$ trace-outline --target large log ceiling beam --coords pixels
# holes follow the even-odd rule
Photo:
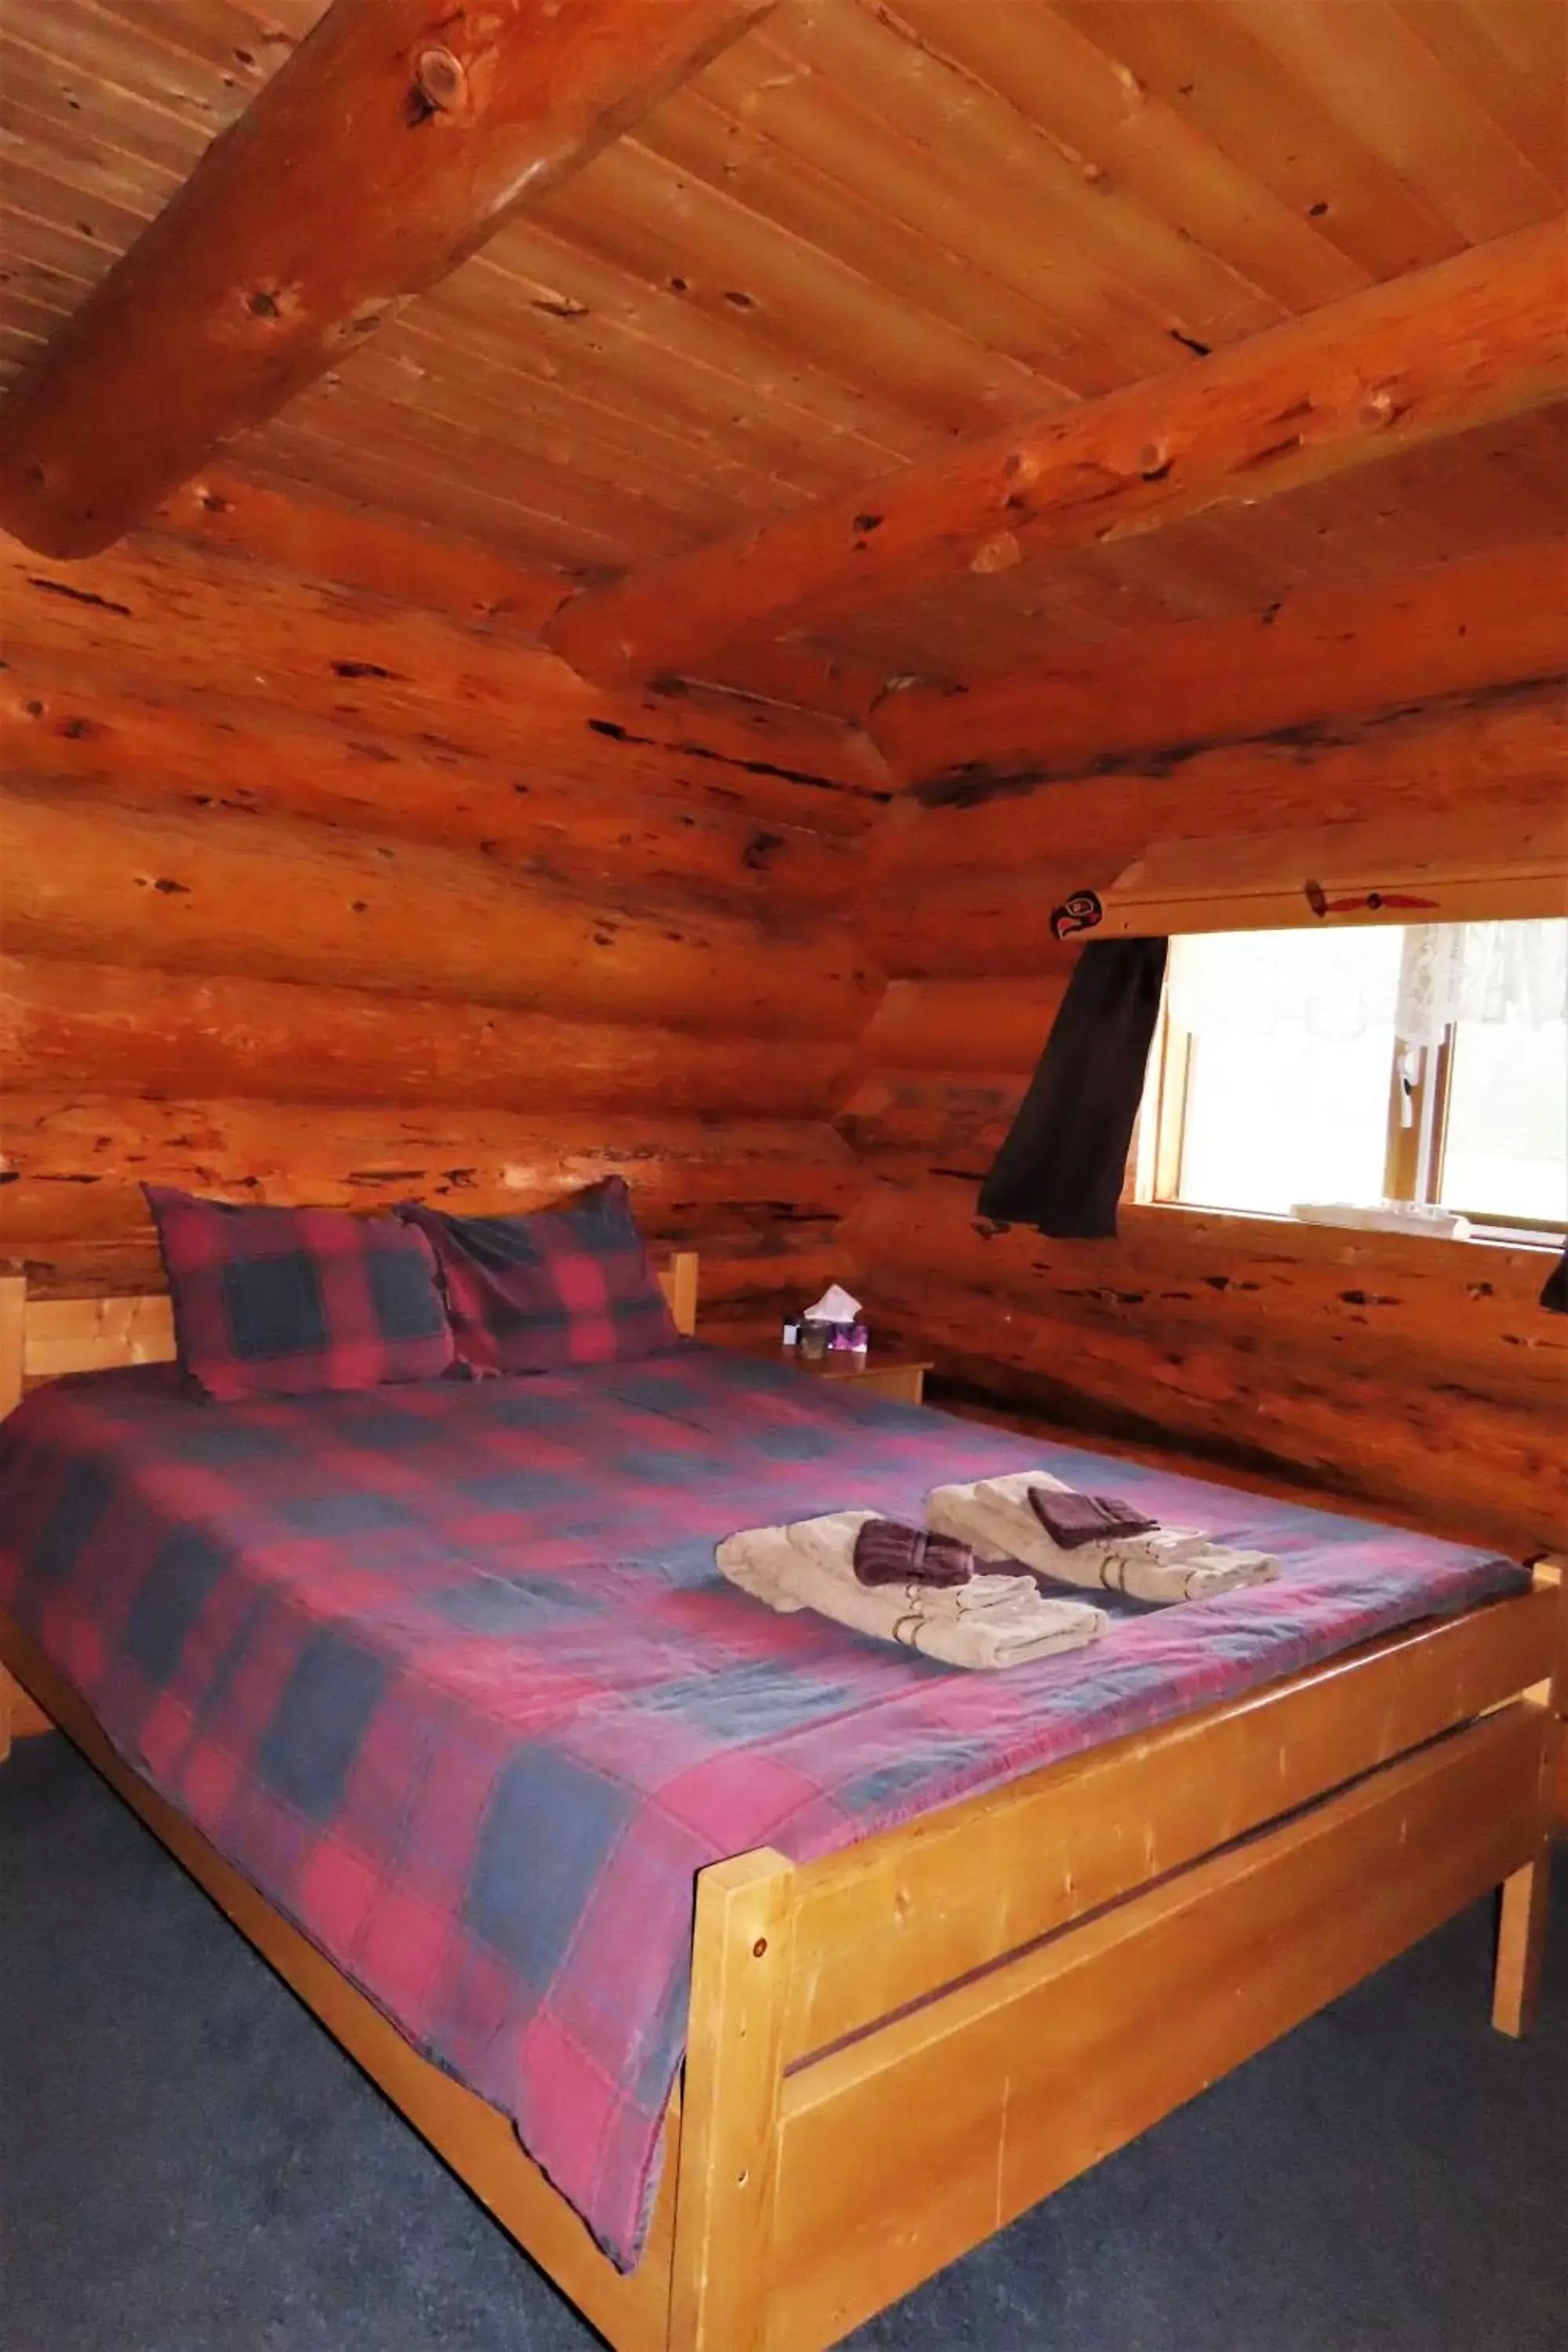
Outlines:
[[[1231,503],[1252,503],[1410,446],[1537,407],[1568,392],[1568,285],[1562,223],[1553,220],[1326,307],[1169,374],[986,437],[742,535],[716,541],[573,600],[548,627],[550,641],[575,667],[602,682],[693,673],[715,646],[733,638],[849,613],[942,575],[995,570],[1047,550],[1098,544]]]
[[[870,724],[894,775],[917,786],[920,799],[971,805],[1025,787],[1135,766],[1137,754],[1159,753],[1170,766],[1213,744],[1307,728],[1330,718],[1550,677],[1568,670],[1568,541],[1549,539],[1429,568],[1395,581],[1348,588],[1301,588],[1261,613],[1178,623],[1044,657],[1037,668],[963,689],[913,688],[884,700]]]
[[[162,213],[24,373],[0,408],[0,523],[40,553],[68,559],[99,552],[149,513],[226,438],[266,421],[327,368],[340,364],[399,303],[429,289],[482,245],[511,214],[571,175],[764,14],[773,0],[492,0],[480,8],[441,0],[337,0],[238,121],[216,140]]]

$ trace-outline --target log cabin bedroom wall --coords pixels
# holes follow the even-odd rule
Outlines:
[[[1370,1230],[1177,1196],[1163,1163],[1164,1027],[1112,1238],[1058,1239],[978,1207],[1080,959],[1110,936],[1258,929],[1261,898],[1334,933],[1409,905],[1477,922],[1568,916],[1568,23],[1557,0],[503,0],[482,11],[435,0],[0,0],[0,1265],[37,1299],[126,1297],[164,1286],[145,1181],[240,1203],[524,1212],[619,1173],[655,1248],[700,1252],[700,1337],[767,1356],[784,1317],[837,1279],[862,1298],[876,1348],[933,1368],[932,1400],[981,1424],[1060,1434],[1531,1560],[1568,1546],[1568,1318],[1542,1303],[1564,1236],[1556,1210],[1471,1231]],[[678,2352],[764,2352],[757,2315],[669,2336]],[[1058,939],[1052,910],[1087,893],[1094,927]]]
[[[902,740],[931,763],[930,782],[903,796],[877,837],[879,953],[890,981],[864,1046],[865,1074],[842,1124],[879,1181],[854,1213],[850,1234],[884,1313],[976,1390],[1091,1427],[1144,1436],[1517,1542],[1557,1541],[1568,1506],[1560,1438],[1568,1339],[1540,1304],[1542,1253],[1420,1234],[1376,1234],[1127,1201],[1116,1241],[1055,1242],[975,1218],[975,1190],[1015,1113],[1079,944],[1040,946],[1042,911],[1080,888],[1101,890],[1154,845],[1215,846],[1316,828],[1319,856],[1373,824],[1384,843],[1415,835],[1433,859],[1537,852],[1560,869],[1567,837],[1561,464],[1515,513],[1543,535],[1355,588],[1296,589],[1264,612],[1167,625],[1128,646],[1058,658],[1025,682],[897,713]],[[1194,926],[1217,916],[1199,889]]]
[[[224,534],[148,532],[94,561],[62,566],[9,544],[0,590],[5,782],[0,1021],[7,1184],[0,1191],[0,1248],[42,1289],[139,1289],[159,1278],[140,1182],[168,1181],[238,1199],[381,1207],[414,1196],[482,1214],[531,1207],[611,1171],[626,1175],[656,1240],[702,1239],[710,1301],[719,1321],[828,1278],[836,1226],[859,1189],[852,1152],[827,1123],[874,986],[866,950],[842,919],[858,831],[879,809],[872,757],[841,727],[590,689],[555,657],[477,609],[517,580],[459,555],[442,612],[425,546],[216,478],[180,506]],[[322,579],[268,559],[287,552],[361,580]]]

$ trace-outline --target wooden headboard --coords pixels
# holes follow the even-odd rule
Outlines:
[[[167,1294],[58,1300],[28,1297],[25,1276],[0,1276],[0,1416],[12,1410],[27,1389],[66,1373],[170,1360],[175,1353],[171,1303]],[[689,1337],[695,1333],[698,1299],[699,1257],[696,1252],[675,1253],[658,1275],[678,1330]]]

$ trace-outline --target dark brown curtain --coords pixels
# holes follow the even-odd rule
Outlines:
[[[1159,1010],[1168,943],[1163,938],[1095,941],[1083,949],[1017,1118],[980,1191],[979,1213],[998,1223],[1028,1223],[1053,1238],[1101,1238],[1116,1234],[1116,1213]]]

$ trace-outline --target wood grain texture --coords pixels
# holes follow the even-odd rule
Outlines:
[[[1512,1549],[1560,1546],[1568,1522],[1568,1493],[1555,1437],[1568,1380],[1568,1339],[1537,1303],[1547,1255],[1394,1235],[1355,1235],[1280,1221],[1125,1205],[1117,1242],[1058,1243],[1019,1227],[997,1234],[973,1215],[978,1177],[990,1154],[981,1144],[963,1173],[923,1154],[878,1159],[888,1181],[863,1199],[846,1234],[872,1324],[888,1340],[936,1355],[940,1369],[1079,1425],[1165,1438],[1217,1459],[1271,1465],[1301,1482]]]
[[[1194,372],[1261,331],[1560,213],[1563,194],[1564,57],[1552,6],[1293,0],[1289,39],[1223,0],[1163,0],[1159,8],[1070,0],[920,0],[878,14],[857,0],[795,0],[653,110],[632,135],[500,230],[482,252],[405,308],[231,454],[250,484],[406,522],[496,560],[593,581],[776,518],[1063,404]],[[1534,417],[1442,442],[1316,486],[1064,559],[944,579],[940,595],[894,594],[796,653],[801,665],[864,662],[876,688],[900,674],[959,680],[1028,664],[1044,623],[1053,648],[1266,605],[1292,586],[1459,560],[1538,530],[1563,501],[1562,447]],[[122,0],[0,0],[8,265],[0,291],[0,376],[16,376],[68,320],[312,27],[320,1],[162,0],[153,15]],[[738,643],[717,674],[763,694],[777,649]]]
[[[862,1044],[837,1124],[885,1188],[868,1192],[848,1224],[858,1286],[878,1330],[988,1397],[1028,1404],[1047,1418],[1247,1465],[1508,1548],[1560,1540],[1568,1509],[1555,1439],[1568,1382],[1560,1321],[1538,1305],[1547,1254],[1126,1205],[1116,1243],[1066,1244],[976,1222],[975,1195],[1035,1069],[1077,950],[1047,941],[1048,908],[1078,887],[1104,891],[1138,869],[1180,884],[1182,928],[1232,928],[1249,915],[1236,893],[1305,845],[1331,877],[1362,855],[1418,856],[1432,875],[1535,864],[1543,898],[1515,912],[1560,912],[1568,845],[1562,677],[1562,551],[1547,545],[1415,577],[1395,598],[1321,597],[1294,640],[1289,606],[1249,653],[1231,626],[1165,632],[1209,643],[1200,673],[1154,652],[1152,701],[1121,650],[1101,662],[1058,757],[973,765],[896,804],[873,846],[875,953],[893,977]],[[1436,693],[1360,710],[1363,697],[1426,685]],[[1268,736],[1228,733],[1269,711],[1291,722]],[[1145,747],[1162,718],[1195,728]],[[1267,657],[1275,627],[1286,632],[1279,670]],[[1474,911],[1505,911],[1489,881]]]
[[[795,2063],[914,2005],[939,1984],[957,1984],[1213,1851],[1527,1689],[1558,1646],[1558,1593],[1544,1583],[1528,1596],[1440,1628],[1426,1627],[1314,1667],[1289,1688],[1267,1687],[1089,1752],[1070,1769],[1001,1788],[931,1818],[858,1843],[816,1864],[800,1887],[797,1948],[808,1964],[796,1969],[785,2021],[785,2055]],[[1162,1777],[1152,1804],[1131,1796],[1157,1748]]]
[[[1452,812],[1440,824],[1413,825],[1409,817],[1384,817],[1234,836],[1221,835],[1149,845],[1101,891],[1101,936],[1142,938],[1214,931],[1268,930],[1385,920],[1393,908],[1433,923],[1551,920],[1568,915],[1568,802],[1531,817],[1516,808],[1504,829],[1489,811]]]
[[[830,832],[858,833],[876,819],[888,780],[877,756],[858,730],[763,704],[698,709],[678,695],[609,696],[585,684],[556,657],[488,626],[465,626],[449,615],[247,565],[211,550],[153,537],[86,562],[62,565],[32,557],[14,541],[0,540],[0,632],[13,658],[23,651],[150,682],[161,697],[221,697],[269,703],[339,733],[350,746],[369,739],[412,744],[416,756],[502,762],[524,782],[531,769],[633,796],[642,789]]]
[[[0,1259],[41,1265],[58,1285],[77,1267],[100,1266],[135,1252],[155,1265],[141,1182],[163,1181],[216,1198],[388,1210],[402,1199],[420,1198],[467,1214],[508,1213],[557,1202],[571,1190],[613,1173],[625,1176],[647,1230],[659,1238],[713,1236],[716,1243],[750,1236],[775,1255],[790,1234],[804,1229],[813,1239],[850,1207],[861,1186],[853,1155],[829,1128],[807,1121],[756,1121],[557,1111],[542,1105],[530,1115],[470,1107],[405,1108],[245,1100],[205,1102],[75,1092],[47,1097],[0,1096],[0,1144],[7,1181],[0,1189]]]
[[[23,1389],[26,1286],[24,1276],[5,1272],[0,1275],[0,1418],[13,1410],[20,1400]]]
[[[670,2342],[696,2352],[763,2352],[767,2339],[761,2284],[771,2252],[783,2075],[784,2021],[793,1961],[794,1868],[780,1853],[763,1848],[710,1866],[698,1878],[676,2225],[676,2257],[670,2313]]]
[[[859,2321],[1131,2139],[1486,1891],[1536,1848],[1544,1713],[1521,1701],[1366,1778],[1348,1790],[1108,1910],[1076,1934],[1047,1939],[1004,1967],[792,2075],[784,2100],[768,2342],[779,2351],[831,2344]]]
[[[761,1054],[754,1035],[708,1035],[652,1022],[615,1023],[226,973],[198,975],[132,966],[0,956],[0,1066],[10,1087],[29,1091],[129,1089],[154,1096],[258,1097],[277,1102],[438,1105],[525,1110],[544,1101],[559,1109],[810,1118],[832,1099],[851,1057],[847,1042],[795,1040],[787,1055]]]
[[[824,926],[775,934],[740,916],[571,887],[457,852],[209,808],[193,816],[154,816],[73,799],[54,801],[7,794],[0,799],[0,926],[16,951],[282,981],[311,981],[583,1017],[666,1022],[742,1035],[836,1035],[855,1026],[871,982],[851,940]]]
[[[1335,712],[1265,734],[1106,755],[1065,775],[1045,772],[900,797],[872,846],[888,894],[931,887],[961,870],[1052,866],[1079,858],[1097,875],[1151,844],[1357,822],[1374,810],[1404,820],[1446,823],[1452,812],[1551,811],[1561,803],[1561,779],[1568,770],[1568,694],[1562,676],[1516,684],[1489,684],[1363,712]],[[1222,719],[1227,683],[1216,677],[1213,692]]]
[[[894,980],[889,982],[859,1042],[864,1062],[879,1070],[944,1071],[1026,1073],[1035,1067],[1072,969],[1072,954],[1051,941],[1041,949],[1036,973],[1018,972],[1006,992],[965,979]]]
[[[1282,1219],[1125,1202],[1113,1242],[1059,1242],[1016,1225],[996,1233],[973,1213],[973,1188],[962,1174],[938,1175],[913,1156],[881,1160],[887,1181],[868,1194],[857,1217],[858,1231],[878,1236],[903,1265],[940,1264],[943,1283],[957,1290],[969,1284],[1005,1303],[1030,1297],[1046,1318],[1129,1333],[1156,1323],[1165,1336],[1226,1333],[1255,1349],[1403,1365],[1410,1375],[1440,1349],[1441,1376],[1489,1375],[1501,1391],[1547,1403],[1568,1378],[1568,1328],[1538,1307],[1544,1254],[1540,1250],[1302,1225]]]
[[[541,1204],[617,1168],[658,1238],[713,1244],[705,1310],[723,1322],[775,1321],[781,1298],[815,1295],[837,1270],[834,1234],[861,1182],[850,1150],[830,1127],[878,982],[836,915],[857,871],[850,837],[764,816],[721,782],[716,745],[764,752],[846,732],[732,707],[717,714],[668,702],[669,741],[587,726],[579,683],[500,624],[423,610],[405,574],[347,589],[151,533],[118,557],[47,575],[12,553],[2,575],[31,639],[6,634],[0,730],[8,788],[0,797],[1,1252],[56,1294],[156,1289],[162,1272],[137,1186],[156,1169],[192,1190],[384,1207],[412,1193],[500,1213]],[[273,558],[312,541],[314,519],[272,512]],[[761,787],[803,807],[832,796],[773,775]],[[353,536],[350,552],[390,562],[401,549]],[[339,633],[364,625],[366,679]],[[480,721],[463,742],[444,730],[465,705]],[[358,699],[383,688],[391,698],[374,717]]]
[[[580,0],[567,12],[542,0],[510,0],[468,21],[430,0],[384,0],[374,9],[338,0],[22,378],[0,417],[0,520],[34,547],[58,557],[98,552],[142,518],[221,441],[261,423],[375,328],[387,310],[444,278],[517,209],[583,166],[675,85],[764,13],[772,0]]]
[[[1552,1840],[1542,1836],[1531,1859],[1503,1882],[1499,1931],[1498,1979],[1493,2008],[1493,2027],[1516,2040],[1531,2032],[1539,2011],[1547,1937]]]
[[[479,546],[400,525],[341,505],[283,491],[220,466],[208,467],[177,488],[150,520],[150,528],[297,575],[392,598],[472,624],[501,626],[528,638],[560,604],[573,584],[564,573],[507,561]]]
[[[1568,814],[1555,760],[1568,704],[1558,687],[1544,687],[1539,710],[1523,710],[1510,757],[1502,730],[1460,723],[1448,741],[1448,713],[1395,713],[1388,736],[1427,734],[1434,758],[1353,760],[1341,770],[1338,742],[1373,743],[1353,722],[1323,722],[1279,756],[1282,787],[1270,793],[1268,747],[1238,742],[1211,762],[1200,756],[1187,789],[1187,760],[1178,752],[1165,775],[1159,764],[1017,796],[919,813],[876,846],[885,868],[865,933],[880,966],[921,984],[967,987],[979,1038],[993,1017],[1016,1035],[1012,1000],[992,985],[989,1013],[981,1013],[983,979],[1032,984],[1071,969],[1074,948],[1041,938],[1051,908],[1079,888],[1104,892],[1144,858],[1183,870],[1183,927],[1210,928],[1231,879],[1290,864],[1290,844],[1341,871],[1361,845],[1379,864],[1419,860],[1451,876],[1500,867],[1534,877],[1543,900],[1534,912],[1555,912],[1554,877],[1568,857]],[[1468,761],[1489,743],[1499,743],[1498,770]],[[973,864],[961,854],[970,824],[980,835]],[[1326,778],[1321,801],[1314,784],[1321,756]],[[880,1013],[876,1034],[889,1034]]]
[[[388,736],[349,719],[310,719],[255,693],[255,683],[230,674],[223,685],[250,683],[251,694],[186,695],[143,670],[128,675],[12,644],[0,686],[0,768],[13,786],[71,787],[87,796],[158,814],[225,808],[253,816],[302,817],[331,826],[468,851],[502,868],[517,866],[600,883],[634,877],[640,892],[723,906],[833,908],[847,898],[856,869],[848,843],[784,819],[759,819],[708,793],[703,779],[675,761],[656,779],[629,774],[623,784],[574,773],[572,756],[548,741],[532,757],[519,750],[503,760],[466,750],[436,736]]]
[[[52,1299],[37,1295],[21,1276],[5,1276],[0,1284],[26,1292],[20,1386],[27,1388],[75,1372],[174,1361],[178,1354],[173,1305],[168,1294],[116,1296]],[[699,1294],[699,1253],[677,1251],[656,1272],[678,1331],[688,1338],[695,1335]],[[5,1407],[8,1412],[19,1399],[19,1391]]]
[[[610,588],[578,595],[548,627],[549,640],[588,674],[618,681],[689,669],[712,644],[816,609],[854,610],[895,581],[901,589],[946,572],[1010,567],[1032,547],[1094,545],[1232,503],[1252,502],[1364,464],[1392,445],[1414,445],[1541,406],[1568,393],[1563,227],[1552,223],[1327,306],[1306,320],[1274,327],[1173,378],[1160,377],[1019,431],[1014,428],[733,541],[715,542]]]

